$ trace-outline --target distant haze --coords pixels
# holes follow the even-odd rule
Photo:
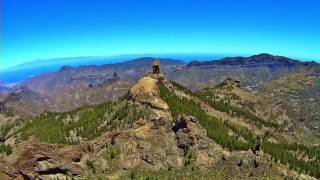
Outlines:
[[[52,59],[58,57],[81,57],[91,55],[100,56],[122,54],[178,54],[193,53],[206,54],[210,53],[233,54],[258,54],[263,52],[301,59],[320,59],[320,19],[320,0],[246,0],[242,1],[230,0],[140,0],[92,0],[88,1],[70,0],[3,0],[1,4],[2,13],[1,26],[2,31],[1,35],[2,48],[0,65],[1,69],[15,66],[34,59]]]
[[[137,58],[144,57],[155,57],[176,59],[181,60],[185,62],[188,62],[192,60],[211,60],[220,59],[229,55],[215,54],[138,54],[136,55],[131,55],[109,56],[100,56],[78,57],[61,58],[49,59],[42,59],[26,62],[10,68],[5,69],[0,71],[0,83],[7,84],[20,82],[25,80],[36,75],[57,71],[63,66],[70,66],[77,67],[83,65],[101,65],[106,64],[117,63],[130,60]]]

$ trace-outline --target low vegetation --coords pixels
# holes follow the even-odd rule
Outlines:
[[[225,178],[221,172],[217,172],[216,170],[212,169],[202,170],[198,168],[188,167],[187,168],[179,169],[173,169],[157,171],[147,171],[138,169],[130,171],[130,172],[122,176],[120,179],[134,179],[153,180],[157,180],[182,179],[225,179]]]
[[[111,143],[107,145],[107,146],[104,150],[102,154],[102,157],[108,162],[109,168],[108,168],[107,172],[111,173],[115,171],[116,171],[117,168],[119,168],[120,154],[120,149],[118,145],[114,143]]]
[[[12,147],[10,145],[0,144],[0,153],[4,153],[4,154],[8,155],[12,154]]]

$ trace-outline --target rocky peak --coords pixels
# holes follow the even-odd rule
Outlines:
[[[0,113],[3,112],[7,111],[6,110],[6,108],[5,104],[0,102]]]
[[[150,77],[142,77],[130,90],[130,98],[134,101],[139,102],[143,104],[147,104],[154,108],[160,109],[163,110],[168,110],[169,108],[167,104],[160,98],[158,86],[157,85],[158,79],[157,79]]]
[[[260,59],[258,60],[267,59],[271,59],[280,58],[284,58],[286,57],[276,56],[266,53],[262,53],[260,54],[255,55],[248,57],[251,59]]]
[[[237,88],[241,88],[241,84],[239,80],[236,78],[235,78],[230,77],[225,80],[225,81],[220,84],[220,86],[225,87]]]
[[[160,67],[160,60],[156,59],[152,67],[153,71],[152,72],[154,73],[148,73],[135,84],[130,90],[130,96],[132,100],[137,101],[143,104],[147,104],[154,108],[160,109],[163,110],[167,110],[170,108],[169,107],[160,97],[158,85],[157,85],[159,80],[160,81],[164,80],[164,76],[161,72]]]
[[[62,66],[60,69],[60,71],[66,71],[74,69],[72,66]]]

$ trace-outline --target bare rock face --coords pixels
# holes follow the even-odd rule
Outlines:
[[[133,86],[130,91],[131,93],[132,94],[138,96],[136,95],[143,94],[149,94],[155,96],[159,95],[158,94],[156,87],[157,79],[156,79],[149,77],[142,77],[138,82],[138,83]]]
[[[173,129],[173,130],[175,133],[176,134],[178,143],[177,146],[182,149],[186,149],[195,144],[195,138],[191,132],[190,128],[188,128],[188,117],[183,117],[185,116],[181,117],[175,122]]]
[[[227,86],[236,87],[237,88],[241,88],[241,86],[240,81],[236,78],[230,78],[230,77],[226,79],[224,83],[222,83],[222,85]]]
[[[157,88],[157,85],[158,79],[150,77],[142,77],[138,82],[138,83],[133,86],[130,91],[130,95],[132,99],[141,103],[150,105],[151,107],[162,110],[168,110],[169,108],[167,104],[159,97],[159,92]]]
[[[70,176],[79,176],[84,174],[84,170],[79,163],[82,156],[84,152],[82,146],[71,146],[51,145],[39,142],[38,140],[32,138],[26,141],[16,143],[16,153],[7,157],[1,157],[0,167],[0,171],[3,172],[12,178],[17,178],[20,176],[24,177],[24,179],[37,179],[35,178],[44,179],[48,179],[55,178]]]
[[[5,104],[0,102],[0,113],[2,113],[6,111],[6,107]]]
[[[205,129],[204,129],[197,124],[198,120],[195,117],[191,116],[180,116],[175,122],[174,126],[172,128],[176,136],[177,140],[177,146],[182,149],[187,149],[191,146],[197,144],[200,149],[205,149],[209,146],[203,141],[203,137],[206,137],[206,133]]]

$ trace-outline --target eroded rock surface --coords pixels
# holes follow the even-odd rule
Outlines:
[[[15,150],[15,154],[8,156],[1,156],[0,171],[4,172],[11,178],[17,178],[21,176],[28,179],[33,179],[37,178],[44,179],[49,177],[74,176],[80,176],[84,174],[83,166],[79,163],[84,153],[83,149],[81,145],[75,146],[51,145],[39,142],[37,139],[32,138],[28,139],[30,140],[17,142]]]

